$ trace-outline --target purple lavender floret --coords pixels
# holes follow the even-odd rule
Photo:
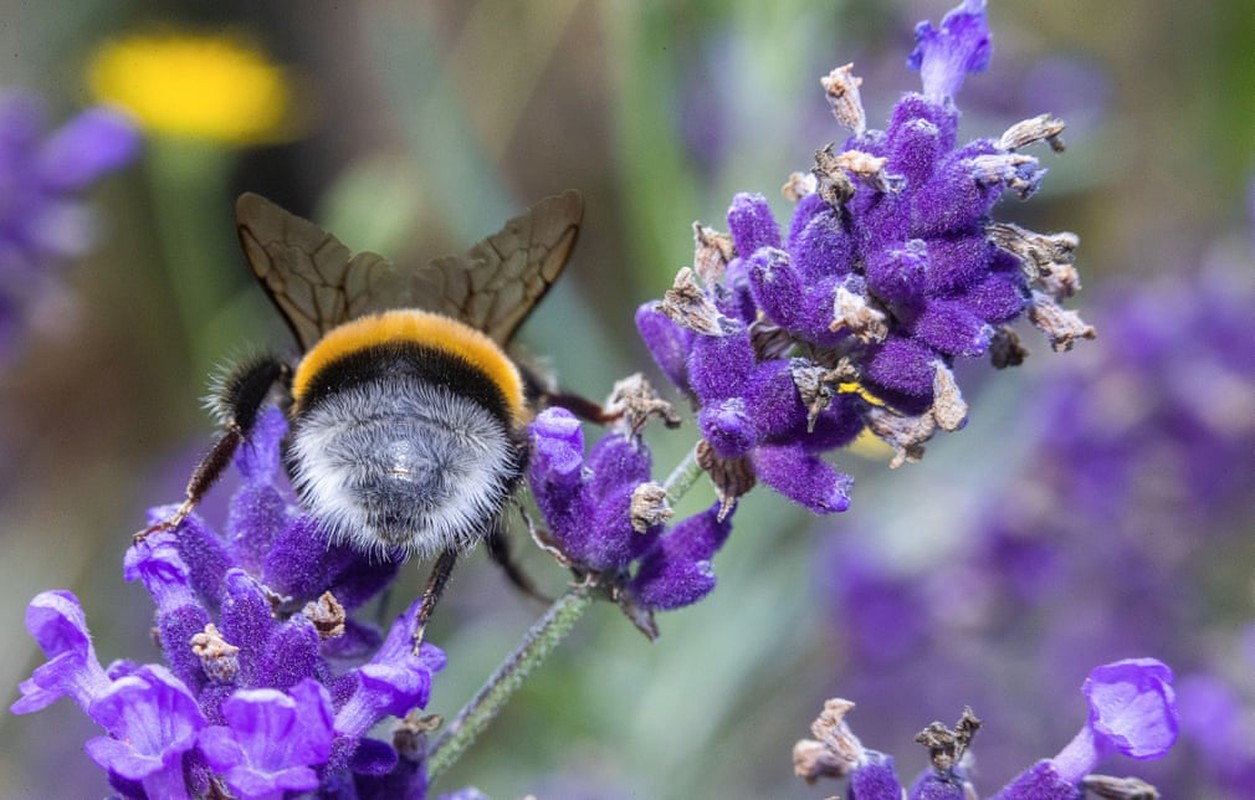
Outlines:
[[[985,0],[966,0],[943,16],[940,28],[934,28],[927,20],[918,24],[915,32],[917,44],[907,63],[909,68],[920,72],[925,95],[939,100],[955,96],[968,73],[985,71],[993,51],[985,16]]]
[[[198,743],[208,762],[237,796],[244,798],[282,797],[285,791],[307,791],[317,788],[319,779],[314,767],[329,760],[334,734],[331,698],[326,688],[312,679],[305,679],[286,693],[275,689],[252,689],[236,691],[222,706],[226,724],[207,727],[200,732]]]
[[[667,528],[664,521],[671,513],[661,505],[662,489],[650,481],[651,459],[648,447],[639,436],[614,429],[606,434],[585,454],[584,432],[574,414],[560,407],[543,410],[530,427],[532,452],[527,476],[546,526],[546,542],[579,577],[613,589],[618,599],[645,613],[682,607],[697,602],[714,589],[715,580],[710,561],[731,531],[731,510],[717,505]],[[659,498],[651,502],[646,499],[652,489]]]
[[[51,133],[46,132],[46,113],[41,99],[30,93],[13,91],[0,94],[0,357],[7,355],[39,306],[57,293],[60,284],[54,268],[89,251],[97,237],[92,213],[79,196],[101,177],[128,166],[137,156],[141,139],[137,128],[121,114],[101,107],[85,110]]]
[[[107,735],[94,738],[86,743],[87,754],[111,775],[142,785],[145,796],[153,798],[183,798],[192,796],[185,776],[184,757],[195,745],[198,734],[205,725],[205,719],[190,691],[169,671],[158,665],[144,665],[135,671],[112,682],[110,686],[92,701],[87,711],[92,720],[106,729]]]
[[[31,677],[18,685],[22,697],[12,705],[11,711],[21,714],[42,710],[64,696],[70,697],[84,710],[108,688],[110,682],[95,653],[83,611],[76,597],[68,591],[52,590],[37,595],[29,604],[26,615],[26,628],[40,645],[48,659],[46,663],[35,669]]]
[[[1156,659],[1140,658],[1117,661],[1093,669],[1082,687],[1090,708],[1088,721],[1074,739],[1054,758],[1040,762],[1012,781],[995,796],[995,800],[1072,800],[1081,796],[1077,787],[1101,760],[1116,753],[1138,760],[1159,759],[1176,743],[1179,720],[1172,684],[1172,670]]]
[[[300,513],[280,472],[279,447],[287,428],[281,412],[267,409],[235,460],[244,482],[232,501],[225,537],[192,513],[173,531],[157,531],[127,550],[124,575],[145,585],[156,606],[155,632],[168,666],[117,662],[106,671],[96,657],[82,609],[73,594],[55,590],[38,595],[28,607],[27,627],[50,659],[20,685],[22,696],[11,708],[16,713],[33,713],[68,695],[108,733],[87,743],[88,754],[107,771],[113,789],[126,798],[198,797],[225,788],[238,798],[283,798],[287,792],[311,792],[317,797],[423,798],[426,790],[421,748],[402,751],[367,735],[384,717],[400,717],[427,705],[433,674],[445,666],[445,654],[428,642],[412,651],[418,600],[392,624],[385,639],[372,625],[350,619],[347,613],[376,595],[394,576],[398,562],[371,562],[328,542],[315,523]],[[166,518],[171,509],[153,509],[152,518]]]
[[[681,271],[668,295],[637,310],[637,328],[664,375],[692,399],[703,438],[721,461],[744,459],[758,479],[819,514],[846,509],[850,481],[817,456],[851,443],[865,429],[886,440],[899,453],[894,463],[916,459],[936,429],[956,430],[965,424],[967,410],[952,369],[957,359],[987,356],[999,367],[1020,363],[1024,353],[1009,325],[1026,316],[1047,334],[1057,351],[1093,334],[1093,329],[1057,304],[1080,287],[1072,259],[1077,240],[1071,233],[1046,236],[991,219],[992,209],[1008,191],[1025,200],[1036,192],[1046,171],[1021,149],[1041,140],[1060,150],[1061,121],[1045,115],[1017,124],[998,138],[957,142],[959,113],[952,99],[967,73],[986,68],[991,50],[983,0],[964,0],[935,28],[922,22],[911,64],[922,72],[924,92],[904,95],[884,131],[868,129],[851,66],[836,69],[822,81],[838,121],[854,133],[840,146],[819,149],[811,172],[792,176],[784,192],[797,203],[786,231],[779,226],[765,196],[736,194],[727,213],[727,235],[697,225],[694,269]]]

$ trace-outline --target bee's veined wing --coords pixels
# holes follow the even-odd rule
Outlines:
[[[501,230],[477,244],[464,256],[450,256],[434,260],[415,271],[411,289],[414,305],[447,315],[484,332],[504,346],[564,269],[577,238],[584,210],[582,197],[577,191],[568,190],[538,202],[524,213],[509,220]]]
[[[292,330],[303,350],[308,350],[329,330],[364,313],[377,301],[376,295],[387,291],[394,280],[395,270],[384,257],[368,252],[354,254],[332,234],[256,194],[244,193],[236,201],[236,220],[239,239],[251,269]]]

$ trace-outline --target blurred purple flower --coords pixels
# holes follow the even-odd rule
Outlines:
[[[38,96],[20,91],[0,95],[0,357],[10,350],[25,325],[26,310],[56,288],[58,277],[51,268],[87,252],[96,240],[91,210],[77,197],[100,178],[131,163],[139,152],[140,134],[125,116],[104,108],[92,108],[80,113],[51,134],[45,134],[45,110]]]
[[[347,616],[390,583],[399,562],[370,561],[328,541],[315,522],[295,509],[290,489],[280,477],[280,446],[287,429],[281,411],[268,409],[235,459],[244,482],[231,501],[226,536],[220,536],[193,513],[174,530],[154,533],[128,550],[124,570],[127,579],[141,581],[156,605],[155,631],[169,667],[116,662],[106,674],[96,658],[81,607],[69,592],[44,592],[31,602],[26,625],[50,659],[21,685],[22,697],[11,708],[16,713],[34,712],[67,695],[109,733],[88,743],[88,753],[108,771],[113,788],[126,798],[203,796],[220,780],[239,798],[283,797],[289,791],[313,791],[317,796],[342,797],[349,786],[358,798],[423,798],[426,790],[421,750],[408,746],[401,752],[367,735],[380,720],[426,706],[433,674],[445,665],[444,653],[427,642],[415,654],[413,639],[418,600],[394,622],[385,640],[374,627]],[[152,519],[166,518],[171,509],[152,509]]]

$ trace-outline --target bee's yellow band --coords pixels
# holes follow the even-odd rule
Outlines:
[[[359,318],[343,324],[329,331],[303,358],[297,368],[292,385],[293,400],[299,406],[312,381],[323,369],[340,358],[368,348],[393,342],[407,342],[440,350],[458,357],[485,374],[503,394],[509,412],[516,423],[523,423],[527,416],[522,379],[516,366],[496,343],[482,332],[446,316],[414,309],[401,309]]]

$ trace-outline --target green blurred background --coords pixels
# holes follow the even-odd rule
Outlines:
[[[302,132],[291,142],[243,148],[151,140],[140,163],[98,187],[93,196],[105,234],[101,246],[66,277],[75,312],[54,329],[38,331],[0,378],[0,684],[13,688],[41,658],[21,622],[27,601],[43,588],[70,588],[82,597],[101,658],[153,658],[146,594],[121,580],[121,556],[150,505],[172,501],[214,429],[199,403],[211,368],[250,347],[288,348],[287,333],[248,274],[233,239],[232,200],[239,191],[254,190],[324,224],[352,246],[411,260],[460,250],[533,201],[571,186],[584,192],[588,212],[572,267],[521,336],[530,349],[549,357],[566,387],[601,398],[617,378],[650,365],[631,323],[636,305],[661,293],[692,256],[691,221],[719,226],[733,192],[762,191],[786,215],[779,188],[790,171],[809,168],[814,149],[846,135],[832,121],[817,78],[853,60],[872,127],[880,127],[897,96],[919,84],[903,66],[916,20],[941,18],[946,2],[641,2],[594,0],[297,3],[130,3],[108,0],[36,5],[6,0],[0,4],[0,83],[45,93],[58,120],[91,102],[83,69],[100,43],[131,32],[174,27],[243,34],[292,71]],[[707,602],[661,618],[662,638],[650,645],[612,607],[596,608],[437,791],[472,783],[494,797],[822,797],[791,776],[790,751],[832,688],[824,676],[837,644],[831,618],[813,587],[816,540],[876,528],[901,496],[959,496],[953,464],[997,451],[1019,377],[999,374],[971,399],[973,424],[961,434],[933,442],[924,462],[890,474],[884,460],[843,458],[859,480],[852,511],[822,524],[765,490],[749,496],[736,518],[736,534],[714,563],[721,586]],[[990,72],[970,78],[959,98],[966,136],[996,135],[1018,119],[1052,110],[1074,123],[1064,156],[1038,153],[1052,172],[1032,204],[1005,200],[995,214],[1039,230],[1073,229],[1083,239],[1078,261],[1090,295],[1112,277],[1188,268],[1220,235],[1248,230],[1246,190],[1255,154],[1255,6],[1248,0],[1185,4],[1146,0],[994,2],[989,13],[996,51]],[[451,656],[429,708],[453,715],[542,609],[511,592],[481,553],[461,567],[429,637]],[[105,783],[80,747],[96,731],[66,700],[28,718],[0,713],[0,797],[100,797]],[[652,436],[660,476],[688,449],[692,426],[681,435]],[[525,561],[551,591],[561,589],[562,571],[528,551]],[[421,589],[421,570],[408,567],[390,602],[396,607]],[[1030,371],[1056,356],[1032,336]],[[873,743],[906,755],[914,746],[905,741]],[[710,501],[701,486],[688,501],[693,509]]]

